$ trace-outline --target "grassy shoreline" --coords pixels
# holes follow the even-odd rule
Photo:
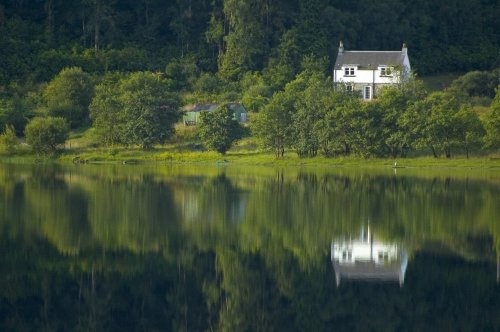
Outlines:
[[[226,164],[276,166],[292,166],[351,167],[394,167],[395,161],[399,167],[435,168],[439,167],[462,168],[479,168],[500,170],[500,156],[494,154],[483,156],[473,156],[468,159],[463,156],[458,156],[447,159],[443,157],[439,158],[428,156],[401,158],[378,158],[344,157],[327,158],[320,156],[313,158],[300,158],[293,152],[286,153],[284,158],[278,159],[271,153],[255,149],[229,151],[225,156],[217,153],[208,151],[179,151],[178,147],[169,146],[147,151],[137,148],[101,148],[69,149],[65,150],[55,158],[41,158],[27,152],[9,157],[0,156],[0,162],[21,163],[53,162],[60,163],[71,163],[75,162],[88,163],[121,163],[125,164],[142,163],[147,164],[151,163],[164,164],[175,163],[180,164],[184,163],[199,164]]]

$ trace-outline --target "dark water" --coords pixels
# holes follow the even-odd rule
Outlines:
[[[173,166],[83,165],[78,167],[0,165],[0,331],[86,331],[90,330],[189,331],[500,331],[500,286],[498,282],[498,258],[500,251],[500,172],[461,171],[451,170],[427,171],[380,169],[375,170],[213,167]]]

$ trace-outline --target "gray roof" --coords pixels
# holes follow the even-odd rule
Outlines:
[[[403,65],[403,63],[405,56],[405,51],[342,51],[344,52],[339,52],[336,60],[335,67],[336,69],[340,69],[343,65],[357,65],[361,69],[374,69],[380,66],[380,65],[397,66]]]
[[[187,105],[182,108],[182,111],[189,112],[197,112],[206,111],[211,112],[215,110],[218,106],[217,104],[190,104],[192,105]]]
[[[185,105],[181,110],[185,112],[198,112],[205,111],[212,112],[216,110],[219,106],[219,104],[192,104],[188,105]],[[237,111],[244,112],[246,111],[242,104],[236,103],[228,103],[229,108],[233,111]]]

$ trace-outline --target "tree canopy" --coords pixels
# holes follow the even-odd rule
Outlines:
[[[89,75],[80,68],[73,67],[71,68],[65,68],[53,78],[46,88],[44,94],[47,104],[48,111],[51,116],[60,117],[66,119],[71,127],[77,127],[88,120],[88,108],[93,96],[94,87]]]
[[[65,142],[68,137],[69,129],[67,122],[63,118],[57,117],[47,117],[45,118],[39,117],[31,120],[26,127],[25,132],[26,141],[32,148],[34,152],[40,155],[51,155],[55,153],[58,147]]]
[[[212,112],[205,111],[201,113],[200,118],[201,122],[199,132],[201,138],[203,142],[209,150],[213,150],[218,152],[224,154],[229,150],[234,142],[243,136],[243,129],[237,120],[234,119],[234,113],[228,104],[224,104]]]
[[[45,0],[32,2],[20,1],[4,1],[0,6],[0,48],[3,52],[0,61],[0,84],[24,80],[48,81],[65,67],[80,67],[87,72],[154,70],[163,70],[168,62],[188,56],[192,57],[197,68],[204,72],[219,72],[222,79],[239,80],[246,71],[265,71],[287,76],[295,74],[297,66],[305,55],[328,56],[330,64],[334,61],[339,40],[344,40],[347,49],[374,50],[399,50],[403,42],[408,43],[413,67],[421,74],[492,69],[500,65],[498,56],[500,7],[497,1],[469,0],[455,0],[444,3],[427,0],[416,0],[409,3],[404,0],[359,1],[309,0],[305,1],[233,0],[208,1],[204,0],[178,1],[90,1],[86,0],[66,1]]]
[[[112,145],[116,143],[138,145],[144,148],[150,148],[155,144],[161,144],[174,133],[174,125],[179,117],[178,109],[180,104],[179,96],[171,91],[171,82],[155,76],[151,73],[145,72],[137,72],[126,76],[110,75],[100,84],[96,88],[96,95],[91,105],[91,117],[101,142],[107,145]]]

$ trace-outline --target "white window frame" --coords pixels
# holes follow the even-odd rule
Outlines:
[[[349,83],[346,83],[345,88],[346,86],[346,92],[349,92],[350,93],[354,91],[354,87],[353,84]]]
[[[368,85],[363,87],[363,99],[366,100],[371,100],[372,98],[372,87]]]
[[[344,72],[344,77],[352,77],[356,76],[356,67],[354,66],[347,66],[343,68]]]

